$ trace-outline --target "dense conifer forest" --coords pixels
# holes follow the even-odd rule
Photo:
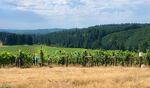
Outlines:
[[[69,47],[74,48],[74,47],[78,48],[97,49],[116,50],[138,50],[145,51],[150,48],[149,46],[150,44],[150,24],[112,24],[110,25],[99,25],[86,28],[75,28],[73,29],[50,33],[41,35],[42,34],[18,34],[12,33],[0,32],[0,39],[4,45],[22,45],[26,44],[30,45],[35,44],[42,44],[65,47]]]

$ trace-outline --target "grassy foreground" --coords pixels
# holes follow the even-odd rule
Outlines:
[[[11,88],[150,88],[150,83],[149,85],[150,79],[150,69],[148,68],[133,68],[113,67],[95,67],[91,68],[71,67],[67,67],[69,68],[61,67],[56,67],[52,68],[44,67],[42,68],[32,68],[24,69],[14,68],[0,69],[0,86],[8,88],[10,87]]]

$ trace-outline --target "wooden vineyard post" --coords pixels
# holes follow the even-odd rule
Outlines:
[[[42,46],[40,52],[41,65],[42,67],[44,64],[44,54],[42,48]]]
[[[86,63],[85,56],[83,56],[83,61],[82,65],[85,67],[86,66],[85,63]]]
[[[93,67],[94,63],[94,57],[92,55],[91,59],[92,57],[91,67]]]
[[[106,67],[107,65],[108,56],[106,54],[105,59],[105,63],[104,61]]]
[[[133,62],[131,57],[130,62],[131,68],[133,66]]]
[[[66,60],[66,67],[68,67],[69,62],[68,57],[67,55]]]

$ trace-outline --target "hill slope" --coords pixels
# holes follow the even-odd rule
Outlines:
[[[76,47],[93,48],[111,49],[118,49],[127,50],[125,49],[131,50],[138,49],[141,47],[145,48],[149,48],[150,38],[150,25],[148,24],[120,24],[118,25],[109,25],[95,26],[87,28],[81,30],[77,29],[75,30],[62,32],[52,33],[49,34],[48,37],[52,44],[58,44],[62,46],[69,47]],[[57,34],[57,38],[56,36]]]
[[[97,49],[101,48],[102,49],[111,49],[131,50],[137,50],[139,49],[145,51],[146,49],[150,49],[150,24],[117,24],[113,25],[104,25],[96,26],[85,28],[79,29],[65,30],[57,32],[53,32],[48,34],[42,35],[33,35],[35,34],[29,35],[26,34],[22,35],[23,34],[0,33],[0,41],[1,39],[4,44],[12,45],[21,44],[41,44],[54,45],[66,47],[72,47]]]
[[[22,30],[8,29],[0,29],[0,32],[6,32],[10,33],[23,34],[47,34],[48,33],[62,31],[66,29],[61,29],[55,28],[53,29],[44,29],[30,30]]]

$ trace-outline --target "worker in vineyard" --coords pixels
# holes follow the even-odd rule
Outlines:
[[[52,57],[51,59],[50,55],[48,55],[48,65],[51,65],[52,63]]]
[[[16,67],[21,67],[23,64],[22,57],[21,59],[22,53],[19,49],[19,54],[16,58],[15,64],[16,62]]]
[[[18,56],[17,56],[15,60],[16,67],[20,67],[20,60]]]
[[[87,62],[87,58],[88,54],[87,51],[84,51],[83,54],[83,66],[86,66]]]
[[[37,63],[37,58],[35,54],[34,55],[32,59],[33,66],[34,65],[38,64]]]

